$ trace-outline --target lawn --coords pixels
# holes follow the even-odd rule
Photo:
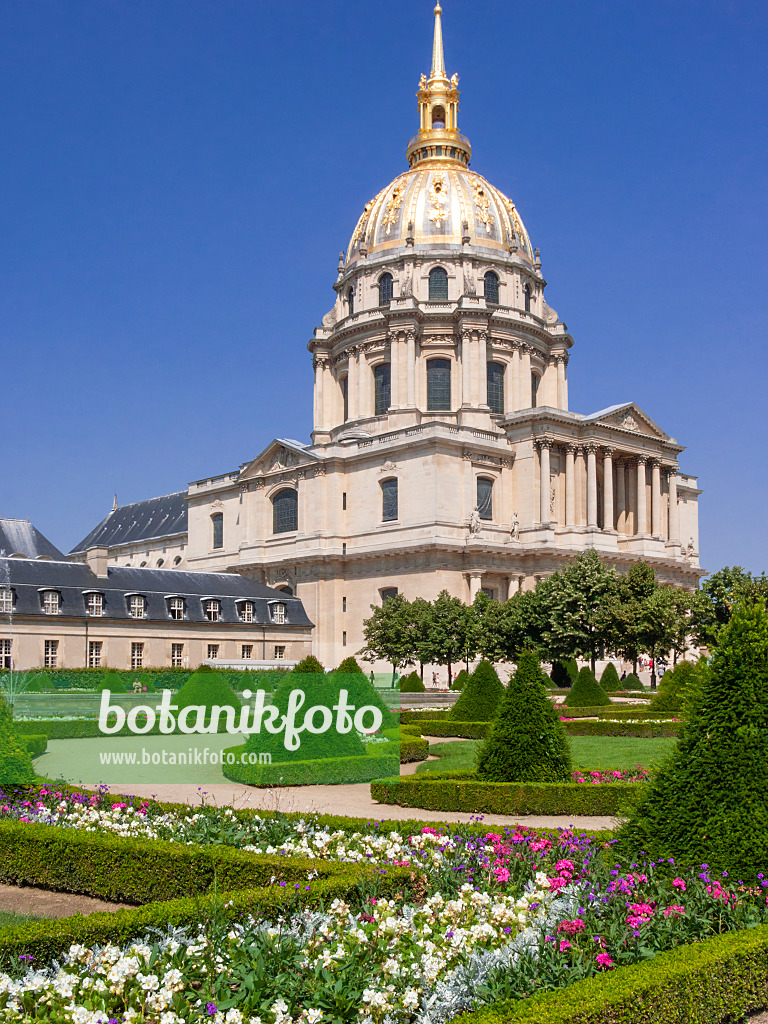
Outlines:
[[[580,737],[570,737],[571,751],[574,768],[594,769],[632,768],[640,765],[647,768],[654,762],[660,761],[672,748],[677,740],[669,738]],[[450,741],[430,746],[430,754],[437,756],[439,760],[426,762],[418,766],[417,772],[454,771],[473,771],[475,754],[481,740],[473,741]]]
[[[0,911],[0,928],[15,926],[35,921],[42,920],[39,916],[15,913],[8,911]]]

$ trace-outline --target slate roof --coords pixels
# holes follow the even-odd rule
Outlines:
[[[121,506],[109,513],[101,523],[73,548],[70,554],[82,553],[94,545],[112,546],[187,533],[187,490]]]
[[[33,561],[24,559],[0,558],[0,587],[11,587],[14,597],[14,616],[43,616],[41,590],[57,590],[60,594],[60,618],[86,619],[87,593],[95,591],[103,594],[104,620],[114,619],[141,622],[173,622],[174,628],[183,624],[170,618],[168,597],[185,598],[185,622],[210,624],[210,628],[239,624],[243,630],[272,623],[270,605],[276,601],[285,605],[285,626],[312,627],[300,599],[275,590],[246,577],[234,574],[110,566],[107,577],[97,577],[86,564],[66,561]],[[130,594],[143,594],[146,598],[146,618],[136,621],[128,614]],[[221,615],[217,623],[208,623],[203,608],[205,598],[219,598]],[[253,623],[243,624],[236,602],[239,598],[254,601]]]
[[[29,521],[16,519],[0,519],[0,555],[22,555],[28,559],[45,558],[54,559],[60,561],[66,557],[32,525]]]

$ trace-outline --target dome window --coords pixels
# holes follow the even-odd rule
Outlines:
[[[434,267],[429,274],[429,301],[448,301],[448,278],[447,271],[442,267]]]
[[[524,287],[524,307],[526,312],[531,312],[531,301],[532,295],[530,286],[527,283]]]
[[[351,286],[347,292],[348,315],[351,316],[354,314],[354,290]]]
[[[349,401],[348,376],[345,376],[340,379],[339,384],[342,396],[343,414],[343,422],[347,422],[349,417]]]
[[[292,532],[298,530],[298,495],[295,490],[287,488],[280,491],[272,497],[273,511],[273,534]]]
[[[444,107],[440,106],[436,106],[432,112],[432,128],[439,130],[445,129],[446,116]]]
[[[531,408],[537,408],[537,398],[540,379],[539,375],[535,373],[532,373],[531,378]]]
[[[383,363],[374,367],[375,410],[375,416],[385,415],[388,412],[391,401],[391,365],[388,363]]]
[[[487,405],[489,406],[491,413],[502,414],[504,411],[504,377],[505,367],[503,363],[495,362],[487,362]]]
[[[216,513],[211,516],[212,532],[212,549],[218,549],[223,548],[224,544],[223,535],[223,513]]]
[[[438,358],[427,361],[427,411],[446,411],[451,409],[451,362],[447,359]]]
[[[391,478],[381,482],[382,496],[382,521],[386,522],[391,521],[396,521],[398,518],[398,479]]]
[[[499,279],[497,274],[493,271],[488,271],[484,277],[484,295],[487,303],[492,304],[499,304]]]
[[[387,272],[383,274],[379,280],[379,306],[389,306],[393,297],[393,275]]]
[[[481,519],[490,521],[493,517],[493,480],[485,477],[479,477],[477,480],[477,507],[479,515]]]

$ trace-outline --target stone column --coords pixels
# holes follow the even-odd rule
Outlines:
[[[481,330],[478,335],[478,339],[476,343],[476,358],[475,362],[476,378],[476,405],[487,408],[487,332]]]
[[[521,346],[521,359],[520,390],[521,403],[520,408],[531,408],[531,369],[530,348],[526,345]]]
[[[652,535],[655,537],[662,537],[661,496],[661,488],[660,463],[658,459],[653,459],[651,463],[652,467],[652,500],[651,505]]]
[[[359,415],[362,418],[367,418],[373,416],[374,409],[372,372],[364,351],[360,348],[358,352],[358,379],[359,399],[358,403]]]
[[[557,364],[557,407],[560,409],[567,409],[566,371],[566,364],[564,356],[558,356],[556,360]]]
[[[507,590],[507,600],[513,597],[515,593],[519,592],[521,584],[520,577],[516,576],[513,576],[508,579]]]
[[[636,512],[635,531],[636,535],[643,535],[647,533],[646,496],[646,459],[643,455],[637,458],[637,491]]]
[[[612,451],[609,449],[604,449],[603,460],[603,529],[613,531],[614,529],[614,506],[613,483],[613,468]]]
[[[470,601],[472,602],[480,591],[482,584],[482,573],[470,573]]]
[[[618,461],[616,465],[616,503],[617,529],[620,535],[626,532],[626,495],[625,472],[625,465],[623,461]]]
[[[401,404],[400,385],[400,345],[396,334],[392,333],[389,337],[390,345],[390,409],[395,409],[399,408]]]
[[[348,417],[350,421],[356,420],[359,415],[359,397],[358,384],[357,361],[357,348],[351,348],[348,352],[348,365],[347,384],[348,406]]]
[[[407,345],[407,401],[408,407],[412,408],[416,406],[415,392],[416,370],[416,354],[415,331],[409,330],[406,335]]]
[[[323,368],[322,361],[317,357],[313,358],[314,376],[314,429],[320,429],[324,426],[323,385]]]
[[[575,526],[575,453],[576,449],[574,445],[567,445],[565,449],[565,520],[566,526]]]
[[[677,492],[677,472],[673,466],[669,472],[669,543],[678,544],[680,539],[679,532],[679,514]]]
[[[597,449],[595,445],[588,445],[586,449],[587,457],[587,527],[597,527],[597,487],[596,454]]]
[[[462,369],[461,382],[462,391],[461,398],[461,406],[466,407],[471,405],[471,384],[472,360],[471,351],[472,345],[470,332],[465,330],[461,335],[461,371]]]
[[[543,440],[538,442],[540,454],[540,521],[542,525],[548,525],[551,519],[550,510],[550,440]]]

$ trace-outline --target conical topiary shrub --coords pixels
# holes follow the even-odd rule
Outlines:
[[[477,779],[490,782],[518,782],[545,783],[569,780],[571,771],[570,750],[564,727],[555,708],[541,684],[541,670],[534,654],[525,651],[521,656],[516,673],[511,679],[498,705],[498,711],[489,736],[479,750],[476,765]]]
[[[638,676],[634,673],[629,673],[624,680],[620,680],[620,687],[622,690],[635,691],[643,691],[644,689],[643,685]]]
[[[339,692],[342,688],[347,691],[347,703],[358,709],[365,706],[375,707],[381,712],[382,718],[381,730],[399,727],[399,717],[391,711],[369,680],[362,672],[351,672],[343,673],[339,670],[326,676],[330,682]]]
[[[209,725],[211,720],[211,708],[215,706],[234,709],[234,721],[237,726],[240,720],[241,702],[230,685],[220,673],[211,670],[209,666],[201,666],[189,678],[180,689],[173,702],[179,709],[177,716],[181,718],[181,713],[184,708],[195,706],[205,708],[196,715],[185,715],[185,720],[189,725],[193,725],[200,731]],[[219,715],[219,721],[223,726],[232,716],[224,712]]]
[[[653,775],[645,795],[618,832],[619,849],[632,857],[644,850],[651,857],[673,857],[678,865],[697,866],[707,863],[713,872],[728,871],[731,879],[753,884],[757,871],[764,871],[768,862],[768,614],[763,603],[736,608],[720,636],[710,669],[703,681],[699,697],[691,707],[673,752]]]
[[[454,678],[452,682],[451,689],[454,690],[459,691],[463,690],[469,680],[470,676],[466,669],[463,668]]]
[[[609,662],[606,666],[600,678],[600,687],[607,693],[614,692],[620,689],[620,682],[618,673],[613,663]]]
[[[572,708],[579,707],[592,707],[607,706],[611,704],[610,699],[600,686],[590,668],[586,666],[580,670],[576,683],[572,687],[565,699],[565,705]]]
[[[665,672],[660,681],[658,689],[651,699],[649,709],[654,712],[683,712],[687,690],[697,687],[699,673],[696,665],[686,661],[681,661],[673,670]]]
[[[495,717],[499,702],[505,691],[493,666],[487,661],[483,659],[471,675],[459,698],[452,708],[449,717],[456,721],[489,722]]]
[[[317,658],[312,655],[308,655],[297,664],[292,671],[296,674],[321,674],[325,672],[324,668]]]
[[[128,692],[128,688],[121,677],[114,672],[108,672],[97,686],[95,691],[100,692],[107,690],[111,692],[120,693]]]
[[[13,727],[13,718],[10,708],[2,696],[0,696],[0,786],[24,785],[34,783],[36,776],[29,754],[20,741]]]
[[[399,680],[399,688],[401,693],[421,693],[425,692],[425,686],[418,673],[414,671]]]
[[[570,685],[574,686],[578,678],[579,672],[577,661],[574,659],[569,659],[564,662],[565,667],[570,679]]]
[[[565,664],[559,660],[555,660],[552,664],[550,678],[553,686],[557,688],[570,688],[572,681],[571,677]]]
[[[337,673],[344,674],[364,674],[362,669],[354,657],[350,656],[345,658],[336,670]]]
[[[556,683],[552,680],[551,676],[547,674],[545,670],[541,669],[541,682],[545,689],[556,689],[557,687]]]

